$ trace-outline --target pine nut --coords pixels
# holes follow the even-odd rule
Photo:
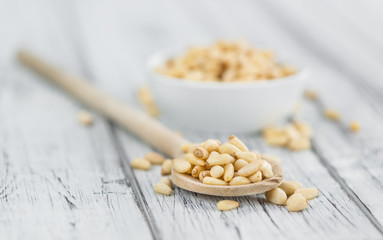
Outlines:
[[[291,212],[295,212],[303,210],[307,208],[308,206],[308,202],[306,198],[299,193],[297,193],[290,196],[287,201],[286,204],[287,209]]]
[[[311,148],[311,143],[310,139],[304,137],[300,137],[300,138],[290,140],[290,142],[288,144],[288,148],[293,151],[297,151],[306,150]]]
[[[266,192],[265,195],[266,199],[270,202],[279,205],[283,205],[285,204],[287,200],[287,196],[285,192],[281,189],[279,188],[275,188],[271,190]]]
[[[240,139],[233,135],[232,134],[229,138],[229,142],[235,146],[239,149],[244,152],[248,152],[249,150],[248,148]]]
[[[151,165],[150,161],[147,160],[143,158],[136,158],[131,161],[131,165],[132,167],[137,169],[146,170],[150,169]]]
[[[302,136],[309,138],[311,138],[313,135],[313,130],[310,125],[304,122],[300,121],[294,121],[293,124],[296,129],[300,132]]]
[[[189,162],[194,165],[205,166],[205,164],[206,164],[204,160],[197,158],[194,154],[190,153],[188,153],[187,155],[186,153],[185,159]]]
[[[262,154],[261,157],[262,159],[267,160],[272,162],[277,163],[279,164],[280,162],[280,158],[272,155],[266,154]]]
[[[169,159],[166,159],[163,163],[162,165],[161,172],[162,175],[167,175],[171,174],[172,167],[173,163],[173,161]]]
[[[162,183],[166,184],[171,188],[173,188],[173,185],[171,179],[168,177],[163,177],[160,179],[160,183]]]
[[[340,120],[340,116],[339,112],[336,111],[331,109],[325,109],[324,111],[324,115],[329,119],[335,121],[339,122],[338,121]]]
[[[239,159],[234,162],[234,167],[235,171],[238,171],[245,166],[248,165],[248,162],[242,159]]]
[[[293,140],[301,138],[301,133],[291,124],[290,124],[285,127],[286,134],[288,135],[290,141]]]
[[[152,164],[162,164],[165,160],[165,159],[161,154],[154,152],[150,152],[152,153],[149,153],[145,155],[145,159],[149,160]]]
[[[354,121],[353,120],[350,124],[349,129],[350,127],[350,131],[354,132],[358,132],[360,130],[360,126],[358,122]]]
[[[210,171],[210,173],[211,177],[218,178],[220,178],[224,173],[224,168],[220,166],[213,166]]]
[[[210,139],[206,140],[204,143],[200,144],[209,152],[216,151],[218,151],[220,144],[218,144],[216,140]]]
[[[308,201],[309,200],[316,198],[319,193],[318,189],[314,188],[301,188],[297,189],[294,193],[298,193],[305,197]]]
[[[300,182],[296,181],[285,181],[278,187],[281,188],[288,196],[294,194],[294,192],[298,189],[302,187],[302,184]]]
[[[93,124],[93,118],[92,114],[86,111],[82,111],[80,112],[79,112],[77,117],[79,122],[80,123],[85,126],[89,126]]]
[[[226,211],[235,209],[235,208],[239,207],[239,203],[235,201],[231,200],[222,200],[217,203],[217,208],[222,211]]]
[[[257,160],[258,160],[258,155],[256,153],[250,152],[239,152],[235,154],[235,157],[239,158],[237,159],[242,159],[248,162],[248,163],[253,162]]]
[[[241,150],[232,144],[230,143],[225,143],[219,147],[219,153],[224,154],[228,154],[232,156],[235,156],[235,154],[241,152]]]
[[[199,146],[195,148],[193,152],[194,156],[200,159],[206,160],[209,156],[209,154],[210,154],[208,150],[203,147]]]
[[[305,97],[308,99],[312,100],[316,100],[318,99],[318,95],[317,94],[314,90],[308,89],[304,92]]]
[[[248,177],[251,182],[254,183],[262,181],[262,172],[260,171],[258,171],[255,173],[249,177]]]
[[[206,171],[201,171],[199,175],[199,179],[202,183],[204,181],[202,180],[206,177],[210,177],[210,171],[208,170],[204,170]]]
[[[224,181],[229,182],[234,176],[234,167],[232,163],[229,163],[224,166],[224,173],[223,177]]]
[[[248,178],[241,176],[237,176],[233,178],[229,183],[231,185],[242,185],[251,183],[251,182]]]
[[[191,164],[187,161],[183,159],[174,159],[173,161],[174,168],[177,172],[181,173],[185,173],[191,169]]]
[[[195,166],[191,164],[190,168],[184,173],[190,175],[191,175],[191,173],[194,167]]]
[[[201,172],[207,169],[203,166],[200,166],[196,165],[192,170],[191,175],[196,178],[198,178],[200,173]]]
[[[237,171],[240,176],[247,177],[254,174],[255,173],[259,170],[262,164],[262,161],[254,161],[256,162],[252,162],[246,165]]]
[[[172,194],[173,191],[167,184],[160,182],[156,184],[155,183],[154,188],[153,186],[155,192],[159,194],[166,195],[168,196]]]
[[[205,177],[203,178],[203,182],[204,184],[213,185],[228,185],[228,183],[222,180],[216,178],[210,177]]]
[[[260,169],[262,173],[265,178],[269,178],[275,175],[273,173],[272,166],[266,161],[262,161],[262,163],[260,167]]]
[[[233,163],[235,159],[231,156],[228,154],[214,154],[213,156],[211,155],[215,152],[212,152],[207,160],[207,161],[211,166],[218,165],[223,165],[229,163]]]

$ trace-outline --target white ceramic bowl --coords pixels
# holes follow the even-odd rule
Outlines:
[[[259,130],[266,126],[279,123],[285,120],[293,111],[295,106],[301,99],[309,73],[307,70],[300,70],[295,74],[288,77],[266,81],[224,83],[210,82],[199,82],[183,79],[179,79],[167,76],[156,72],[155,68],[162,64],[175,54],[163,53],[158,53],[151,56],[148,63],[149,71],[149,83],[156,102],[161,112],[163,118],[177,126],[190,128],[191,129],[224,132],[235,132],[254,131]]]

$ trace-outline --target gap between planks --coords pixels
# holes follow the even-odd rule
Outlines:
[[[110,121],[108,121],[108,126],[110,127],[111,139],[119,157],[120,164],[122,171],[126,178],[128,178],[131,184],[131,188],[137,199],[136,202],[146,221],[150,229],[153,239],[160,240],[159,231],[157,226],[155,223],[154,218],[151,211],[147,204],[147,202],[135,176],[132,168],[131,168],[129,159],[122,146],[121,142],[118,137],[116,133],[116,125]]]

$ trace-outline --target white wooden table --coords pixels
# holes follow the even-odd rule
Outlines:
[[[383,18],[381,1],[330,1],[251,1],[178,1],[174,0],[148,1],[98,1],[0,0],[0,239],[383,239]],[[320,102],[304,102],[301,117],[312,124],[316,133],[311,151],[293,153],[286,150],[267,146],[259,135],[254,133],[239,135],[252,147],[281,157],[286,179],[300,180],[304,185],[317,187],[320,191],[319,197],[311,201],[308,210],[298,213],[290,213],[284,208],[270,204],[261,196],[234,198],[242,205],[236,210],[222,213],[216,209],[216,202],[222,199],[193,193],[176,188],[171,198],[153,193],[152,187],[160,178],[158,166],[147,172],[131,170],[129,161],[150,151],[150,147],[98,115],[94,127],[85,128],[76,122],[76,115],[83,107],[18,64],[15,58],[16,49],[26,47],[65,69],[88,79],[101,88],[132,105],[138,105],[135,94],[136,89],[146,81],[145,66],[147,58],[153,51],[175,45],[220,38],[245,38],[255,45],[274,49],[280,55],[312,70],[313,74],[310,85],[320,93]],[[200,133],[184,129],[174,129],[183,131],[186,138],[197,141],[214,136],[224,141],[228,134]],[[343,120],[340,124],[324,119],[322,112],[325,106],[340,110]],[[350,133],[347,128],[350,120],[358,120],[362,126],[362,131],[356,134]]]

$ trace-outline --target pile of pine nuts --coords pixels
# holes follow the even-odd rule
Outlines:
[[[303,210],[308,207],[308,200],[315,199],[320,192],[315,188],[302,188],[302,183],[295,181],[285,181],[278,187],[266,192],[265,195],[266,199],[270,202],[279,205],[285,205],[290,212],[295,212]]]
[[[167,61],[163,66],[159,66],[156,70],[160,73],[169,76],[177,78],[198,81],[231,82],[240,81],[246,81],[269,80],[289,76],[297,71],[290,66],[280,64],[276,60],[273,52],[254,48],[245,41],[218,41],[207,47],[190,47],[184,55],[176,57]]]
[[[304,122],[300,121],[293,121],[292,123],[287,125],[283,127],[274,127],[274,126],[263,129],[263,136],[267,144],[274,146],[286,147],[293,151],[297,151],[309,149],[311,148],[311,139],[313,135],[313,131],[310,125]]]
[[[182,146],[182,150],[186,153],[185,158],[174,159],[173,163],[174,169],[180,173],[188,174],[195,178],[198,178],[202,183],[212,185],[241,185],[259,182],[266,178],[270,178],[274,175],[271,165],[266,161],[256,152],[249,151],[246,145],[239,139],[233,135],[229,137],[229,142],[222,144],[217,140],[211,139],[199,144],[186,144]]]

